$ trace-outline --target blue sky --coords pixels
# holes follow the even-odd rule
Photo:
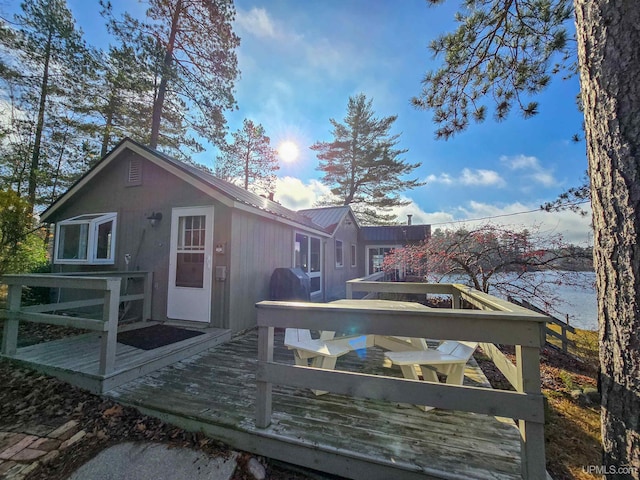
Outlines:
[[[424,0],[325,0],[321,1],[279,0],[264,1],[236,0],[235,32],[242,38],[238,54],[241,77],[235,86],[239,110],[227,115],[230,131],[240,128],[245,117],[265,126],[275,148],[285,141],[296,142],[301,152],[296,162],[281,163],[276,199],[290,208],[309,208],[327,189],[318,183],[317,158],[308,147],[316,141],[331,141],[329,118],[343,121],[349,96],[362,93],[373,100],[373,108],[378,116],[398,115],[393,133],[401,133],[399,147],[407,149],[404,160],[423,163],[414,175],[428,183],[424,186],[401,194],[413,203],[397,212],[403,220],[408,213],[413,214],[413,222],[439,224],[452,221],[466,221],[465,226],[473,225],[472,219],[499,216],[491,222],[516,226],[536,224],[542,231],[563,233],[567,240],[582,244],[591,242],[590,215],[582,218],[572,213],[549,214],[537,211],[520,215],[510,214],[537,209],[541,203],[554,199],[560,192],[579,183],[587,167],[584,142],[571,142],[572,134],[580,132],[582,118],[576,107],[575,98],[580,86],[577,77],[566,81],[555,78],[545,93],[538,98],[540,114],[526,121],[516,111],[500,124],[490,118],[447,141],[435,139],[431,113],[414,109],[409,100],[419,93],[424,72],[437,65],[427,47],[431,39],[453,28],[453,15],[458,2],[452,0],[438,7],[428,7]],[[108,38],[97,0],[67,0],[89,43],[105,46]],[[126,7],[132,13],[145,10],[142,3],[112,0],[116,13]],[[216,153],[213,147],[196,160],[213,167]]]

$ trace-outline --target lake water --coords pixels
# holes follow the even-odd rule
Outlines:
[[[569,315],[569,322],[573,327],[589,330],[598,330],[597,309],[597,300],[595,288],[595,272],[581,272],[580,275],[584,275],[585,279],[589,282],[590,287],[586,289],[577,289],[574,287],[559,285],[557,287],[557,293],[562,297],[566,299],[566,304],[558,305],[558,310]],[[564,318],[557,316],[559,318],[564,320]]]
[[[580,276],[587,288],[578,288],[567,284],[554,285],[554,290],[560,298],[564,298],[566,301],[556,307],[561,314],[554,314],[555,317],[566,321],[566,315],[569,315],[569,324],[579,329],[594,330],[598,330],[597,311],[597,302],[595,288],[595,272],[580,272],[575,275]],[[553,272],[538,272],[531,275],[553,275]],[[442,283],[455,281],[454,279],[442,279]]]

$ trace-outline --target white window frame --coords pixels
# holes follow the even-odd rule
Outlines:
[[[86,214],[79,215],[56,223],[56,230],[54,256],[54,264],[85,264],[89,265],[98,264],[115,264],[115,252],[117,220],[117,212],[110,212],[108,213]],[[82,239],[86,242],[86,258],[59,258],[60,243],[63,239],[62,228],[70,225],[86,225],[86,237]],[[111,236],[108,248],[109,254],[107,258],[98,258],[97,254],[99,234],[98,234],[100,226],[112,222]]]
[[[293,266],[300,268],[309,276],[311,282],[318,277],[319,286],[319,290],[311,290],[311,295],[322,293],[322,288],[323,256],[322,238],[314,236],[304,232],[296,231],[293,238],[294,243],[293,254]],[[306,251],[307,264],[306,269],[301,261],[299,265],[296,258],[297,248],[297,236],[300,235],[307,237],[307,253]],[[319,271],[313,272],[311,270],[311,239],[316,239],[319,243]]]
[[[344,266],[344,253],[343,242],[340,240],[336,239],[335,242],[335,267],[338,268],[343,268]],[[340,250],[340,263],[338,260],[338,250]]]
[[[350,264],[351,268],[356,268],[357,266],[357,245],[355,244],[351,244],[350,254],[351,256],[350,260]]]
[[[377,272],[370,272],[370,265],[371,261],[370,256],[370,249],[388,249],[392,250],[397,249],[402,247],[402,245],[396,245],[388,244],[384,245],[366,245],[366,277]]]

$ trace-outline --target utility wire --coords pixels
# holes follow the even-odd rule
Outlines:
[[[455,220],[434,223],[430,223],[430,225],[442,225],[462,223],[480,221],[506,217],[538,212],[542,209],[538,208],[532,210],[503,214],[491,216],[482,217],[473,219]],[[580,205],[591,202],[588,200],[583,200],[583,201],[567,204],[566,207],[571,207]]]

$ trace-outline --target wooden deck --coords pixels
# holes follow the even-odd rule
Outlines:
[[[102,393],[148,373],[189,357],[229,340],[231,332],[222,329],[209,328],[200,330],[205,334],[151,350],[144,350],[119,343],[116,344],[115,370],[107,375],[99,374],[101,334],[96,332],[82,334],[61,339],[18,348],[15,355],[4,357],[13,361],[58,378],[95,393]],[[148,326],[154,322],[145,322],[138,326]]]
[[[273,421],[267,429],[255,427],[256,403],[257,334],[254,330],[208,350],[112,389],[105,394],[122,403],[134,406],[145,413],[193,431],[201,431],[238,449],[348,478],[373,480],[394,478],[485,479],[520,479],[520,436],[512,421],[472,413],[437,410],[424,412],[412,405],[367,400],[332,394],[316,397],[309,390],[273,385]],[[338,360],[337,368],[365,373],[401,376],[400,369],[384,368],[381,349],[352,352]],[[275,361],[293,364],[293,354],[282,346],[282,333],[276,332]],[[486,380],[476,367],[467,365],[465,383],[486,387]]]

